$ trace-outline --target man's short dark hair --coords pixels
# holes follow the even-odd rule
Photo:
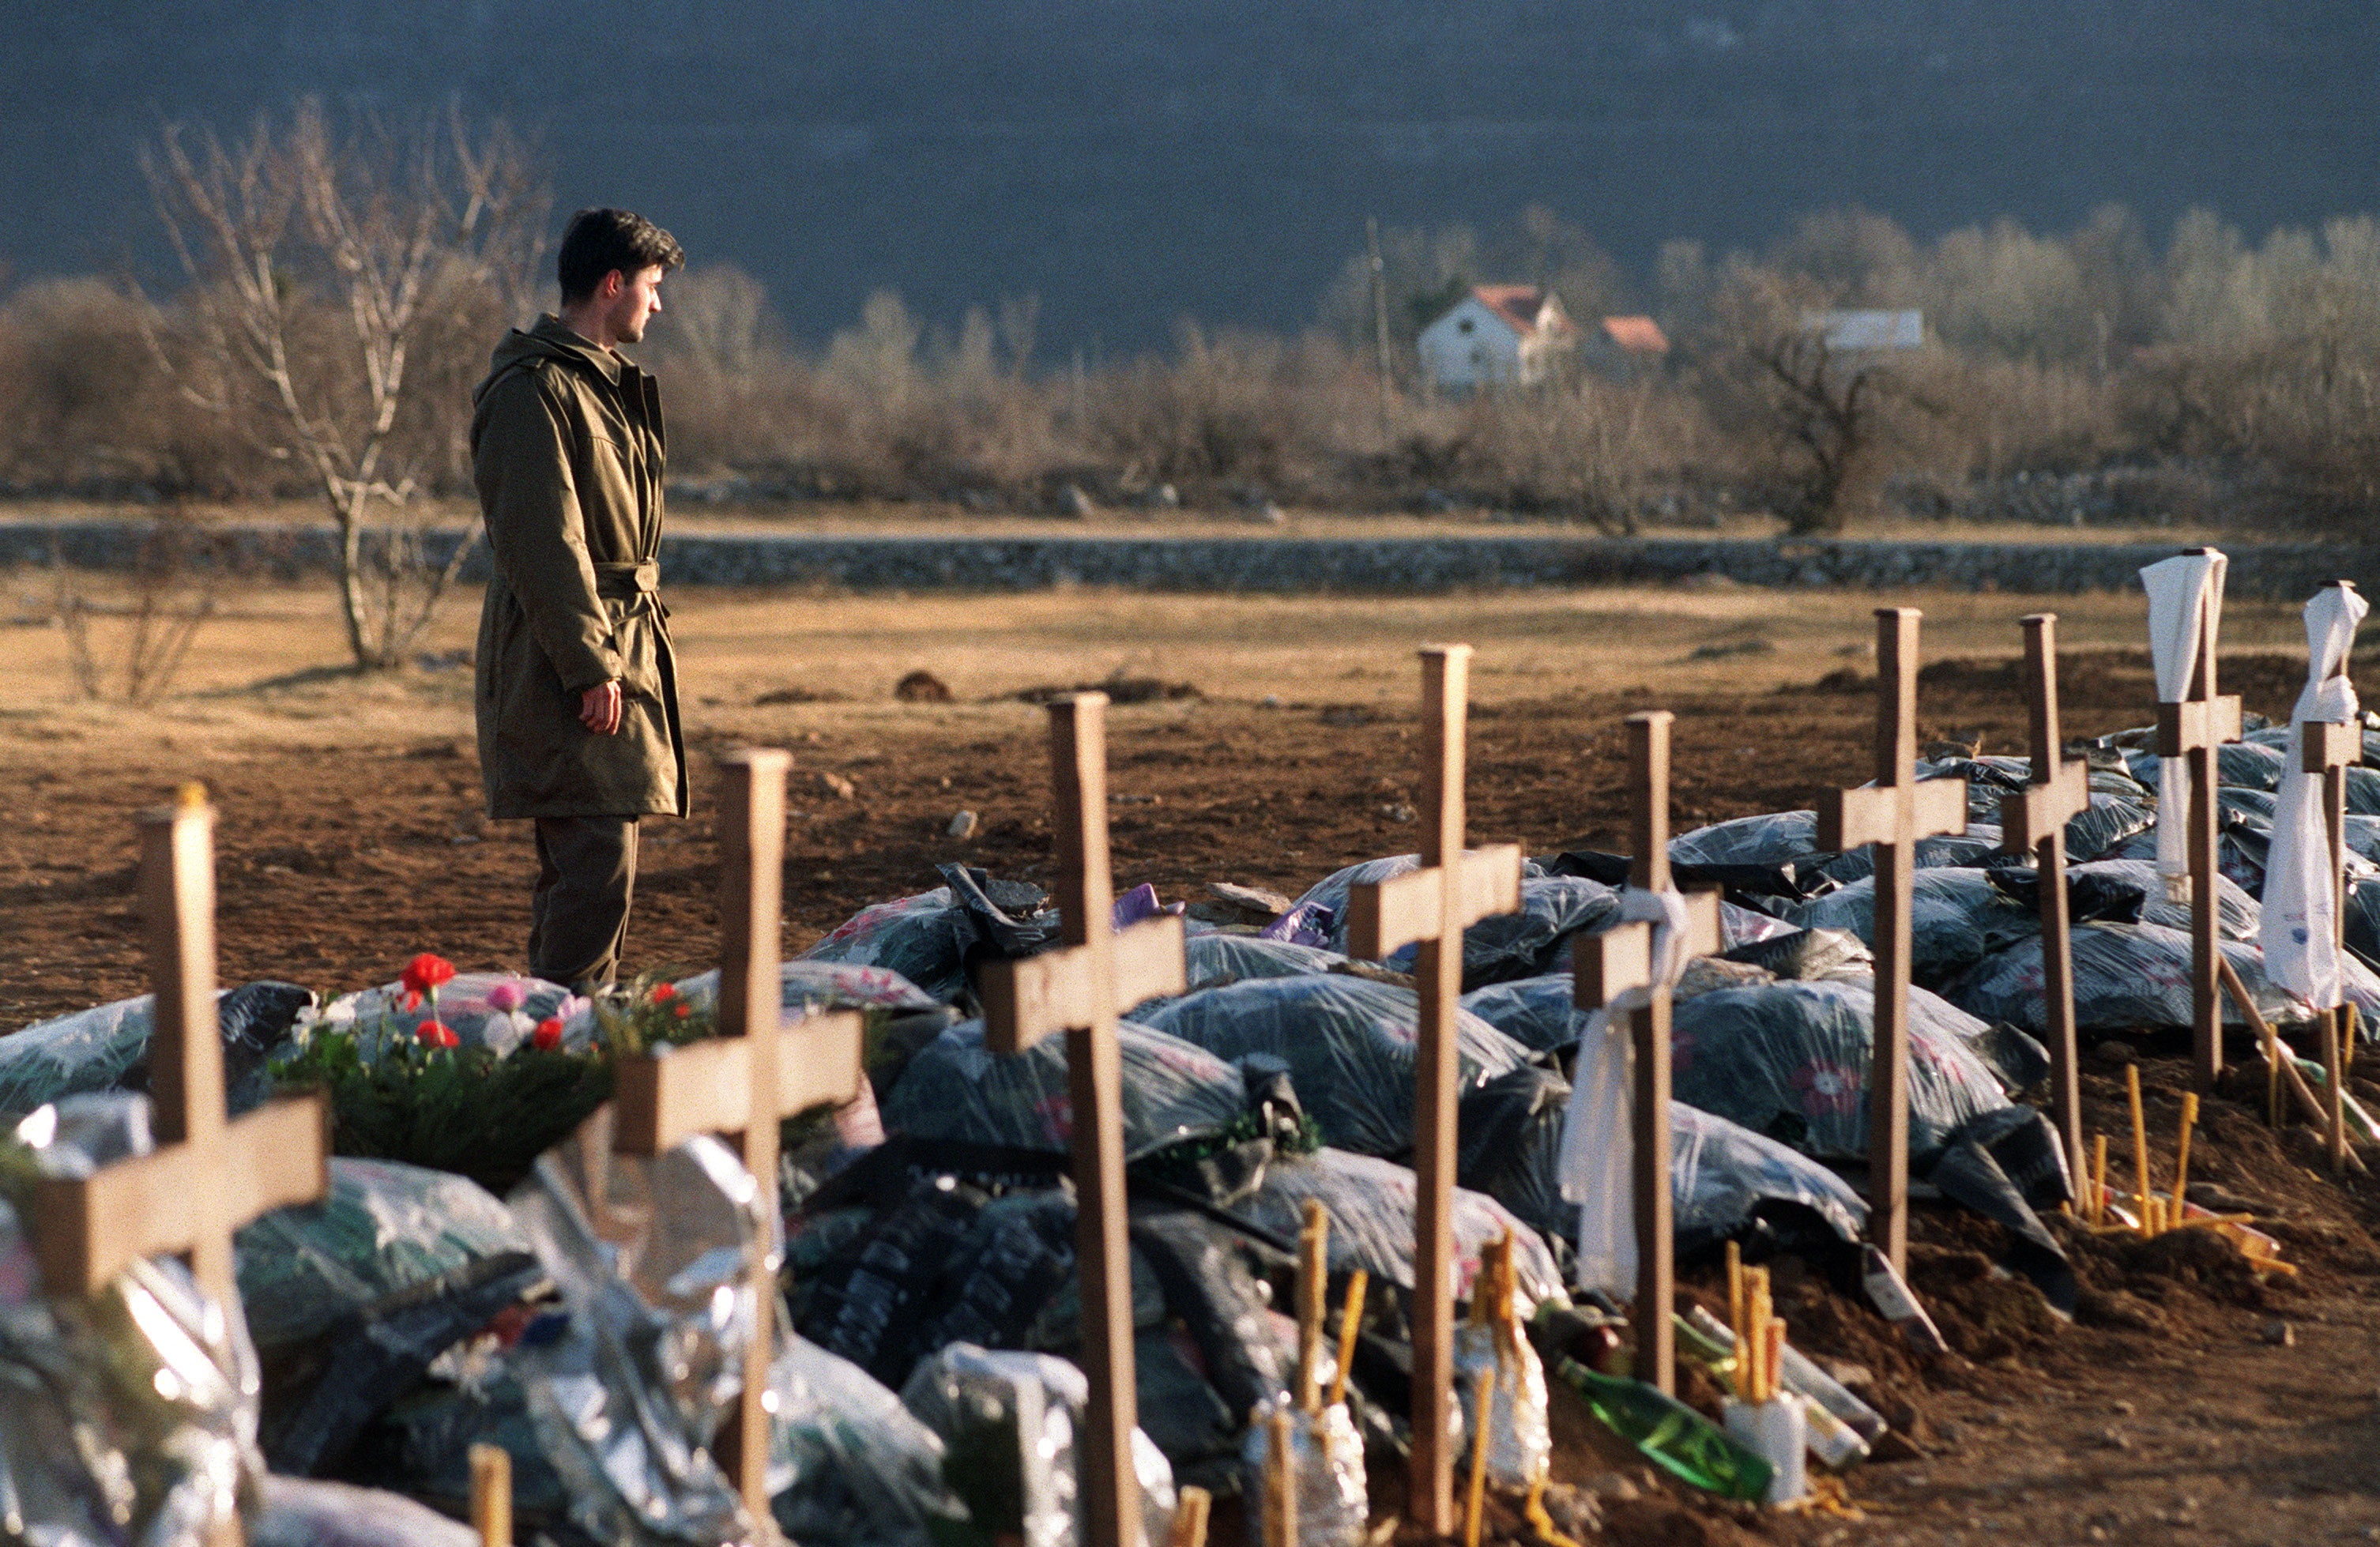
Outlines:
[[[560,245],[557,266],[563,301],[569,303],[589,296],[607,274],[617,270],[630,278],[649,267],[673,271],[684,266],[685,255],[680,244],[666,231],[635,212],[611,208],[584,209],[572,217]]]

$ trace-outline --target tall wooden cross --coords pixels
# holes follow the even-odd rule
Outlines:
[[[2362,761],[2362,728],[2354,723],[2308,721],[2301,728],[2301,767],[2306,773],[2322,777],[2334,908],[2335,943],[2342,942],[2346,912],[2345,861],[2346,768]],[[2343,1085],[2346,1070],[2350,1025],[2344,1007],[2332,1007],[2324,1012],[2323,1055],[2325,1068],[2325,1108],[2327,1149],[2333,1169],[2343,1169],[2347,1159]],[[2332,584],[2345,593],[2356,590],[2352,581],[2339,580]],[[2342,658],[2335,676],[2347,675],[2347,661]]]
[[[1876,780],[1870,787],[1828,792],[1817,804],[1817,842],[1821,850],[1842,852],[1864,844],[1874,845],[1875,998],[1869,1108],[1870,1236],[1899,1271],[1906,1266],[1908,1160],[1908,1019],[1915,845],[1921,838],[1965,831],[1967,786],[1963,780],[1914,780],[1918,635],[1921,612],[1913,609],[1877,609],[1878,713],[1875,744]]]
[[[1629,1013],[1633,1045],[1632,1130],[1637,1280],[1634,1306],[1636,1378],[1675,1395],[1673,1309],[1675,1299],[1673,1198],[1670,1180],[1671,985],[1655,971],[1652,923],[1636,921],[1578,938],[1573,947],[1574,1001],[1584,1009],[1608,1009],[1623,995],[1643,990],[1647,1001]],[[1669,711],[1646,711],[1627,716],[1633,854],[1629,878],[1631,888],[1656,893],[1673,891],[1669,860],[1670,732],[1674,717]],[[1685,894],[1686,935],[1677,947],[1682,958],[1713,954],[1721,949],[1718,892]]]
[[[1415,1294],[1413,1309],[1413,1447],[1409,1517],[1430,1532],[1442,1537],[1454,1531],[1453,1450],[1447,1437],[1454,1396],[1452,1357],[1455,1257],[1451,1196],[1457,1169],[1459,1077],[1457,1005],[1463,984],[1463,936],[1469,924],[1519,908],[1521,853],[1517,845],[1498,845],[1465,852],[1465,732],[1470,646],[1429,646],[1421,651],[1426,737],[1422,808],[1427,821],[1417,871],[1351,890],[1347,936],[1351,955],[1376,960],[1418,943],[1415,1167],[1416,1175]]]
[[[1180,994],[1186,986],[1184,926],[1179,916],[1160,915],[1115,931],[1109,837],[1104,716],[1107,695],[1091,692],[1049,705],[1063,946],[1031,958],[988,964],[979,974],[987,1047],[1002,1054],[1020,1053],[1057,1032],[1066,1036],[1082,1313],[1083,1359],[1089,1394],[1081,1464],[1084,1536],[1090,1547],[1135,1547],[1140,1539],[1140,1496],[1132,1444],[1137,1420],[1118,1022],[1122,1011],[1153,996]]]
[[[96,1293],[139,1257],[172,1251],[188,1261],[200,1286],[228,1312],[237,1306],[232,1233],[269,1209],[314,1202],[328,1190],[328,1107],[319,1094],[274,1100],[236,1120],[228,1119],[215,999],[213,816],[200,785],[183,786],[178,805],[140,816],[140,898],[155,1002],[149,1055],[154,1151],[76,1178],[42,1178],[33,1195],[33,1244],[46,1294],[72,1297]],[[237,1547],[245,1538],[235,1519],[210,1537],[210,1547]]]
[[[2188,816],[2188,863],[2192,882],[2193,1066],[2197,1085],[2210,1090],[2223,1070],[2221,1004],[2218,992],[2219,945],[2216,846],[2218,828],[2219,748],[2240,738],[2240,701],[2237,695],[2218,695],[2216,685],[2219,607],[2212,598],[2201,612],[2195,666],[2182,701],[2159,703],[2156,748],[2160,757],[2186,756],[2192,783]],[[2205,555],[2213,550],[2201,547],[2183,550],[2190,556]]]
[[[2003,852],[2032,855],[2039,880],[2038,912],[2043,943],[2045,1023],[2051,1058],[2055,1120],[2070,1171],[2081,1184],[2084,1157],[2073,985],[2070,912],[2066,886],[2066,823],[2089,808],[2088,764],[2063,757],[2057,685],[2056,614],[2043,613],[2023,617],[2027,694],[2031,723],[2030,782],[2024,791],[2002,798]]]
[[[716,1006],[717,1037],[616,1061],[613,1149],[624,1154],[655,1157],[697,1134],[740,1135],[744,1164],[759,1184],[759,1208],[773,1228],[778,1216],[779,1120],[814,1106],[856,1098],[863,1082],[861,1017],[850,1011],[814,1014],[789,1027],[783,1024],[779,964],[787,752],[754,748],[721,755],[721,980]],[[761,1531],[773,1533],[766,1476],[771,1440],[769,1383],[777,1321],[777,1251],[757,1253],[749,1279],[758,1318],[746,1354],[740,1401],[713,1447]]]

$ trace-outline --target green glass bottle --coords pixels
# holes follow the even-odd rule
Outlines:
[[[1755,1502],[1766,1499],[1773,1469],[1769,1463],[1745,1450],[1698,1412],[1643,1383],[1602,1375],[1564,1356],[1554,1362],[1554,1373],[1585,1400],[1596,1416],[1658,1466],[1694,1486],[1729,1498]]]

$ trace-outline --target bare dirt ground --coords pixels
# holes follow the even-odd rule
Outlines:
[[[1410,848],[1417,759],[1414,645],[1439,638],[1476,644],[1470,795],[1473,836],[1529,848],[1625,847],[1621,716],[1638,707],[1675,709],[1678,826],[1794,805],[1869,773],[1868,595],[1645,590],[1352,600],[1068,594],[997,598],[684,594],[673,598],[696,755],[696,816],[649,827],[630,969],[707,963],[715,928],[710,784],[701,750],[741,741],[791,745],[796,756],[787,866],[788,946],[796,949],[866,903],[933,885],[932,865],[953,858],[1032,879],[1050,864],[1042,718],[1018,691],[1130,677],[1196,691],[1117,707],[1110,732],[1117,881],[1182,897],[1216,879],[1297,891],[1341,864]],[[2285,1541],[2380,1539],[2380,1319],[2371,1302],[2380,1190],[2333,1185],[2310,1150],[2261,1126],[2261,1082],[2240,1102],[2212,1100],[2192,1172],[2255,1202],[2304,1274],[2295,1285],[2261,1285],[2236,1265],[2166,1248],[2077,1248],[2092,1298],[2081,1325],[2058,1325],[2030,1289],[1992,1275],[1997,1229],[1951,1215],[1922,1215],[1914,1272],[1960,1354],[1925,1367],[1902,1356],[1875,1317],[1812,1285],[1785,1296],[1798,1343],[1870,1367],[1886,1407],[1926,1455],[1852,1474],[1864,1518],[1779,1519],[1676,1505],[1659,1486],[1609,1506],[1615,1540],[1650,1542]],[[422,647],[434,667],[363,682],[339,672],[326,592],[249,590],[201,635],[174,698],[140,711],[70,698],[55,631],[24,625],[0,634],[0,784],[14,819],[0,825],[0,1027],[139,991],[144,985],[131,907],[132,813],[188,777],[205,780],[221,809],[221,934],[225,979],[280,976],[334,991],[388,980],[414,951],[437,949],[468,969],[520,966],[531,858],[517,827],[481,819],[468,714],[469,597]],[[1925,731],[2020,751],[2024,714],[2010,667],[2020,614],[2046,605],[2065,614],[2069,732],[2088,735],[2153,717],[2137,598],[1915,596],[1889,598],[1927,609]],[[2284,713],[2302,679],[2301,638],[2291,610],[2236,606],[2227,620],[2225,684],[2265,714]],[[2181,1070],[2173,1047],[2143,1047],[2159,1147],[2169,1150]],[[2115,1133],[2120,1043],[2094,1062],[2095,1125]],[[952,703],[898,702],[892,684],[920,669],[948,684]],[[958,809],[981,816],[971,841],[943,836]],[[1572,1468],[1610,1467],[1581,1442],[1563,1448]],[[2,594],[38,600],[42,576],[16,576]]]

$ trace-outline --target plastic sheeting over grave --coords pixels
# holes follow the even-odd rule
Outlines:
[[[178,1261],[162,1257],[137,1261],[96,1296],[45,1297],[31,1249],[13,1205],[0,1200],[0,1531],[24,1541],[69,1547],[206,1547],[215,1528],[233,1517],[242,1482],[261,1470],[253,1445],[258,1372],[237,1307],[211,1303]],[[152,1150],[147,1100],[138,1094],[81,1094],[37,1111],[0,1145],[16,1151],[11,1167],[53,1177],[73,1177]]]
[[[116,1089],[145,1091],[147,1048],[153,1026],[153,997],[145,995],[56,1017],[0,1038],[0,1113],[23,1114],[63,1097]],[[266,1057],[284,1041],[293,1022],[315,1002],[313,993],[296,985],[263,980],[221,993],[217,1000],[227,1100],[235,1116],[255,1107],[271,1093]]]
[[[1410,1291],[1414,1285],[1415,1175],[1409,1167],[1387,1160],[1327,1147],[1309,1156],[1281,1160],[1268,1167],[1263,1187],[1228,1211],[1285,1239],[1294,1240],[1303,1226],[1304,1203],[1318,1199],[1330,1215],[1329,1270],[1335,1278],[1361,1267],[1375,1279]],[[1517,1287],[1524,1321],[1543,1300],[1565,1299],[1553,1255],[1536,1231],[1492,1199],[1466,1189],[1454,1190],[1454,1233],[1458,1263],[1458,1297],[1467,1299],[1479,1268],[1481,1249],[1511,1229],[1514,1236]]]
[[[831,932],[805,952],[805,959],[889,969],[941,1003],[955,1000],[965,991],[965,956],[975,936],[964,911],[955,904],[951,888],[945,887],[869,906]]]
[[[1195,935],[1185,941],[1185,985],[1188,992],[1245,980],[1322,974],[1349,959],[1337,951],[1256,936],[1218,933]]]
[[[1065,1038],[1050,1036],[1021,1054],[1001,1056],[985,1047],[983,1023],[975,1020],[949,1028],[917,1053],[880,1103],[886,1130],[928,1138],[1028,1150],[1063,1152],[1072,1144],[1072,1114]],[[1127,1021],[1118,1025],[1125,1154],[1129,1161],[1188,1139],[1218,1134],[1239,1118],[1246,1104],[1242,1072],[1222,1057],[1151,1025]]]
[[[943,1481],[945,1453],[942,1440],[906,1408],[899,1396],[848,1362],[795,1335],[786,1337],[771,1367],[771,1446],[767,1481],[776,1523],[796,1542],[839,1547],[923,1547],[967,1525],[967,1510]]]
[[[901,1400],[944,1444],[943,1475],[971,1512],[977,1529],[992,1541],[1016,1541],[1024,1547],[1075,1547],[1081,1539],[1080,1436],[1088,1403],[1088,1382],[1079,1368],[1046,1355],[985,1348],[956,1342],[921,1365],[902,1389]],[[1176,1501],[1171,1468],[1144,1432],[1135,1430],[1132,1460],[1140,1487],[1143,1543],[1167,1541]]]
[[[503,1254],[528,1251],[528,1243],[505,1205],[476,1183],[459,1176],[391,1161],[338,1157],[330,1162],[330,1192],[319,1203],[271,1211],[236,1235],[237,1280],[252,1336],[263,1348],[311,1338],[345,1313]]]
[[[248,1529],[247,1547],[480,1547],[480,1534],[405,1496],[341,1483],[268,1475],[261,1480],[261,1509]]]
[[[885,1010],[898,1014],[940,1009],[941,1003],[895,971],[880,966],[796,958],[780,963],[780,1008],[789,1018],[833,1009]],[[715,968],[674,984],[675,989],[697,1011],[716,1004],[720,974]]]
[[[1917,871],[1912,877],[1911,977],[1921,985],[1937,985],[1948,981],[1994,951],[2038,930],[2034,913],[2010,898],[1981,869],[1937,868]],[[1797,920],[1807,927],[1848,930],[1874,948],[1875,879],[1871,874],[1797,909]]]
[[[1231,1060],[1263,1053],[1285,1062],[1301,1102],[1329,1143],[1366,1154],[1394,1155],[1412,1144],[1415,1080],[1417,1000],[1412,990],[1359,978],[1331,974],[1246,982],[1183,997],[1144,1010],[1148,1025]],[[1457,1038],[1461,1084],[1467,1089],[1526,1061],[1526,1050],[1475,1016],[1458,1012]]]
[[[1674,1096],[1808,1154],[1827,1158],[1863,1159],[1867,1152],[1868,1081],[1873,1047],[1873,987],[1838,981],[1793,982],[1709,993],[1677,1008],[1672,1021]],[[1913,990],[1910,1009],[1910,1132],[1912,1155],[1929,1158],[1969,1119],[2010,1104],[1998,1080],[1970,1045],[1988,1032],[1983,1022],[1923,990]]]
[[[1484,918],[1464,931],[1463,973],[1465,988],[1544,973],[1566,960],[1570,937],[1604,926],[1618,916],[1616,888],[1582,876],[1550,876],[1535,862],[1524,860],[1520,911]],[[1388,880],[1418,868],[1418,855],[1405,854],[1365,862],[1338,870],[1308,890],[1291,910],[1313,917],[1327,910],[1328,922],[1321,929],[1324,945],[1342,954],[1347,949],[1347,900],[1354,887]],[[1398,971],[1412,971],[1415,949],[1409,947],[1390,957],[1386,964]]]
[[[2077,1025],[2084,1030],[2116,1031],[2192,1025],[2192,937],[2186,931],[2163,925],[2095,922],[2076,926],[2070,933]],[[1972,1014],[2008,1021],[2036,1034],[2046,1032],[2041,944],[2036,937],[1994,955],[1946,991],[1951,998]],[[2312,1012],[2302,1002],[2266,981],[2261,949],[2250,943],[2225,939],[2220,947],[2268,1021],[2292,1023],[2308,1020]],[[2380,1009],[2380,979],[2359,961],[2348,964],[2348,993],[2368,1022]],[[2245,1017],[2227,995],[2221,996],[2227,1024],[2246,1025]]]

